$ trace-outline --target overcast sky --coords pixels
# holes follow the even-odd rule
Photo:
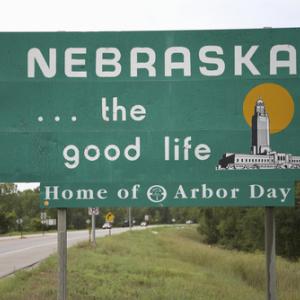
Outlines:
[[[127,30],[197,29],[242,28],[281,27],[299,27],[300,0],[253,0],[249,1],[235,0],[210,0],[206,1],[196,0],[101,0],[94,1],[90,0],[74,0],[70,1],[58,0],[28,0],[24,1],[8,0],[2,2],[0,8],[0,31],[55,31],[59,30],[86,31]]]
[[[261,28],[266,27],[300,27],[300,0],[253,0],[249,1],[235,0],[210,0],[206,1],[196,0],[102,0],[79,0],[66,1],[60,0],[29,0],[23,1],[9,0],[1,2],[0,11],[0,31],[111,31],[134,30],[175,30],[192,29],[196,30],[205,29]],[[20,190],[37,186],[37,184],[17,184]]]

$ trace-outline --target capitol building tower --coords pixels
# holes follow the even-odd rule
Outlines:
[[[252,117],[252,137],[251,152],[250,154],[244,153],[239,153],[225,152],[215,168],[218,170],[239,170],[262,169],[300,169],[300,156],[292,155],[294,154],[275,151],[270,149],[270,120],[263,100],[259,97],[254,107],[254,114]]]
[[[251,153],[254,154],[267,154],[271,151],[270,147],[269,122],[269,117],[266,111],[265,106],[263,101],[260,97],[256,103],[254,110],[254,114],[252,118],[252,142]]]

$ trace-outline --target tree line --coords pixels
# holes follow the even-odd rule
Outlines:
[[[253,252],[259,250],[264,250],[265,246],[264,241],[264,224],[265,208],[207,208],[201,210],[198,230],[201,236],[202,241],[211,244],[215,244],[230,249],[234,249]],[[293,260],[300,258],[300,182],[296,182],[296,207],[288,208],[278,208],[275,210],[276,230],[276,248],[277,254]]]
[[[264,241],[264,218],[265,212],[264,208],[208,208],[203,210],[198,230],[202,237],[203,241],[209,244],[217,244],[226,248],[253,252],[257,250],[264,250],[265,246]],[[277,254],[293,259],[300,258],[300,208],[281,208],[276,210],[275,218],[276,220],[276,242]]]

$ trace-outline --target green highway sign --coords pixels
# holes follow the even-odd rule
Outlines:
[[[281,207],[294,205],[294,186],[288,181],[283,180],[272,184],[266,181],[239,182],[209,182],[205,180],[181,183],[176,182],[170,183],[157,180],[161,184],[153,184],[146,182],[140,184],[118,183],[83,183],[41,184],[41,205],[44,207],[54,207],[58,208],[69,207],[86,207],[89,205],[104,207],[166,207],[170,206],[179,207],[201,206],[205,207],[216,206],[230,206],[234,207],[243,206],[251,207],[269,205]]]
[[[300,29],[260,29],[254,30],[169,31],[145,32],[0,33],[0,134],[1,144],[0,179],[5,182],[30,181],[41,182],[41,205],[51,207],[176,206],[294,206],[294,185],[300,174],[300,106],[299,69]]]

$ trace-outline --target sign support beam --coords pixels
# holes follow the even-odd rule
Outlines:
[[[92,240],[93,246],[96,246],[96,240],[95,225],[95,214],[93,211],[91,218],[92,216]]]
[[[265,207],[265,241],[266,263],[266,271],[267,289],[266,300],[277,300],[276,289],[276,265],[275,261],[276,259],[275,236],[275,226],[274,207]]]
[[[128,210],[128,220],[130,231],[132,228],[132,220],[131,207],[129,207]]]
[[[65,208],[58,208],[57,212],[58,220],[58,257],[59,261],[58,276],[58,290],[57,299],[60,300],[66,300],[67,298],[67,240],[66,219],[66,215],[67,209]]]

